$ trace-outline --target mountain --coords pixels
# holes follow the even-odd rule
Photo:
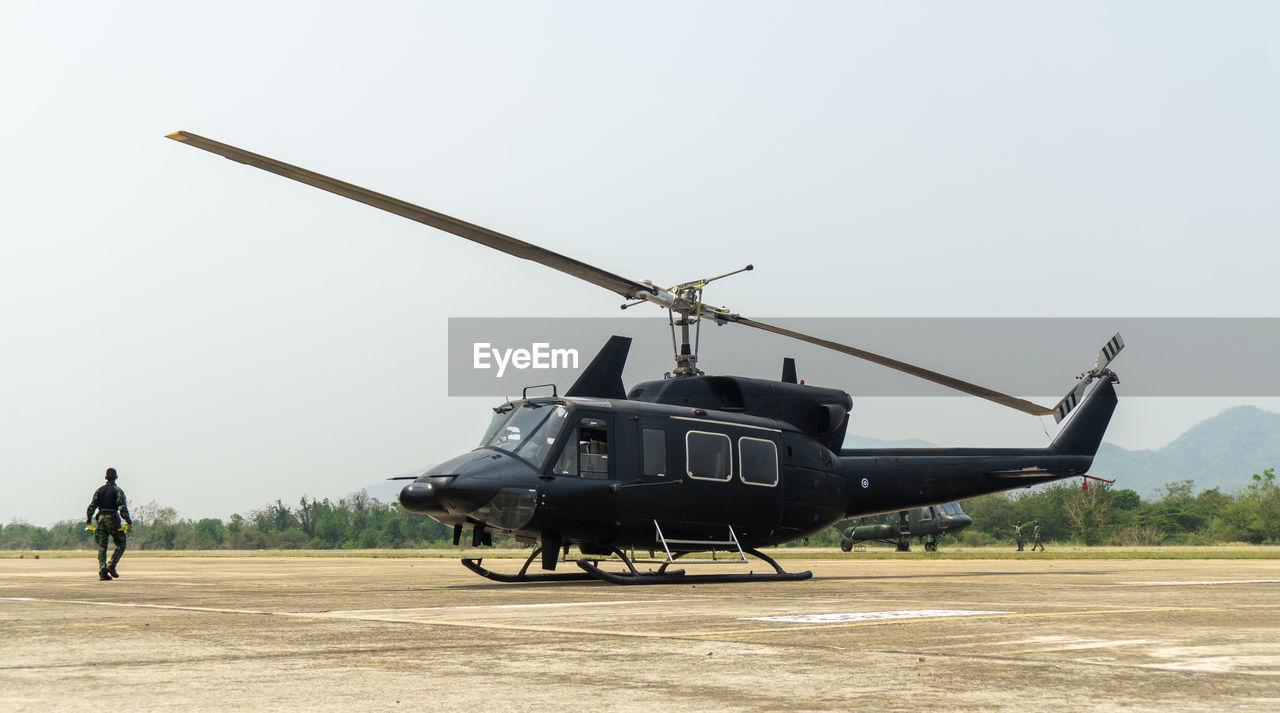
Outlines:
[[[1273,467],[1280,467],[1280,414],[1249,406],[1236,406],[1196,425],[1162,448],[1155,450],[1128,450],[1105,442],[1100,449],[1089,473],[1118,480],[1115,487],[1133,489],[1144,497],[1153,497],[1166,483],[1193,479],[1196,491],[1218,487],[1226,494],[1241,489],[1251,482],[1251,475]]]
[[[936,447],[934,443],[918,439],[892,440],[884,440],[852,434],[847,434],[843,444],[844,448],[870,449],[875,448],[927,448]]]

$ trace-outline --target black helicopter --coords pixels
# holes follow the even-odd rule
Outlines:
[[[896,545],[897,552],[909,552],[911,538],[920,538],[927,552],[937,551],[939,537],[948,534],[956,534],[972,525],[972,519],[956,501],[937,505],[854,519],[836,526],[842,535],[840,545],[843,552],[850,552],[856,544],[871,541],[885,542]]]
[[[622,584],[805,579],[811,572],[788,572],[758,549],[811,536],[847,518],[931,506],[978,495],[1086,475],[1117,402],[1109,363],[1124,345],[1116,334],[1073,390],[1052,409],[877,354],[755,320],[702,302],[703,289],[711,282],[741,271],[666,288],[625,278],[506,235],[369,190],[181,130],[168,138],[376,207],[596,284],[630,300],[623,309],[648,301],[668,309],[674,339],[680,334],[675,369],[664,378],[625,388],[621,377],[631,339],[612,336],[564,395],[528,396],[498,406],[478,448],[435,466],[404,487],[398,499],[405,508],[452,526],[455,545],[469,529],[473,546],[490,545],[496,532],[537,546],[515,575],[485,569],[480,558],[464,558],[463,565],[492,580],[514,582],[596,579]],[[749,326],[851,355],[1034,415],[1073,416],[1046,448],[923,448],[841,449],[853,402],[848,392],[798,383],[794,360],[785,359],[781,380],[703,374],[689,335],[705,321]],[[701,552],[737,554],[717,560],[745,561],[749,554],[773,566],[773,573],[690,574],[668,567],[684,556]],[[553,571],[574,545],[579,548],[578,571]],[[626,567],[622,572],[600,567],[611,555]],[[543,573],[527,571],[540,557]],[[657,569],[642,571],[635,564],[656,563]]]

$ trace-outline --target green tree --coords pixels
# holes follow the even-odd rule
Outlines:
[[[215,549],[221,546],[226,537],[226,530],[221,520],[212,518],[205,518],[195,523],[192,529],[194,534],[193,541],[195,549]]]
[[[1277,484],[1274,468],[1267,468],[1263,473],[1251,475],[1253,482],[1227,507],[1222,511],[1214,524],[1214,531],[1220,539],[1258,544],[1280,541],[1280,484]]]

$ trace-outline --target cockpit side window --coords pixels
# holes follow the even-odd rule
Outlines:
[[[666,435],[664,430],[656,428],[642,428],[643,476],[662,477],[666,475],[667,468]]]
[[[609,479],[609,431],[607,422],[602,418],[583,417],[573,430],[574,436],[567,439],[559,457],[552,469],[552,474],[599,479]]]

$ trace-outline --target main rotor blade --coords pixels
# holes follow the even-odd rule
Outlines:
[[[222,156],[371,206],[424,224],[517,257],[538,263],[602,287],[629,299],[636,299],[643,293],[654,293],[650,287],[571,258],[483,227],[382,194],[185,131],[177,131],[166,137]]]
[[[716,317],[813,344],[890,368],[899,371],[1033,415],[1052,415],[1057,411],[1042,406],[952,377],[864,350],[736,315],[721,314]]]

